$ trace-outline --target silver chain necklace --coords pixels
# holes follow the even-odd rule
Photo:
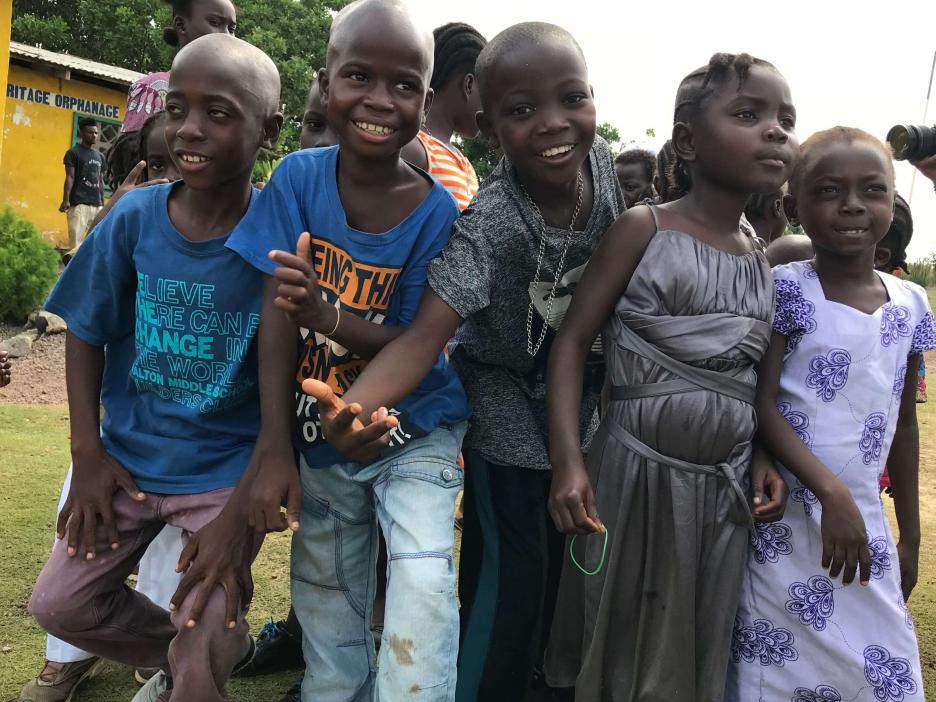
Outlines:
[[[555,274],[553,283],[548,297],[541,332],[534,346],[532,328],[533,318],[535,309],[533,296],[531,294],[526,323],[527,339],[527,350],[530,356],[536,356],[545,338],[549,325],[549,318],[554,299],[563,273],[564,263],[574,235],[574,225],[580,213],[583,201],[584,183],[581,168],[577,174],[577,200]],[[545,254],[546,240],[546,223],[539,208],[521,183],[517,182],[522,193],[541,221],[542,227],[536,269],[531,286],[535,291],[540,282],[541,270]]]

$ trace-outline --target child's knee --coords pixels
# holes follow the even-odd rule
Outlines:
[[[228,623],[225,619],[226,609],[226,592],[222,586],[216,584],[197,620],[197,627],[216,627],[225,631],[237,631],[241,627],[246,626],[242,612],[238,611],[235,617],[237,624],[234,630],[228,629]],[[171,612],[170,617],[173,624],[179,632],[187,630],[187,622],[191,619],[193,608],[203,589],[203,584],[199,584],[191,590],[181,605],[176,610]]]
[[[28,611],[35,619],[41,628],[50,634],[67,641],[69,633],[76,633],[92,628],[94,623],[91,619],[91,608],[80,604],[66,592],[37,587],[33,592],[28,605]]]

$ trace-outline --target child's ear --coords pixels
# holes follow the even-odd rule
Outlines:
[[[476,112],[476,123],[482,133],[488,141],[492,149],[499,149],[500,145],[499,140],[494,132],[493,125],[483,110]]]
[[[422,121],[424,122],[431,108],[434,96],[434,90],[430,88],[427,90],[425,99],[424,103]]]
[[[685,162],[694,162],[696,158],[693,135],[691,125],[685,122],[676,122],[673,127],[672,134],[672,144],[674,151],[679,159]]]
[[[594,88],[592,85],[589,85],[589,91],[592,99],[594,100],[595,95]]]
[[[891,260],[891,250],[886,247],[878,245],[875,249],[874,258],[874,267],[880,270],[884,270]]]
[[[783,196],[782,203],[784,212],[790,225],[795,227],[800,225],[797,214],[797,206],[795,196],[788,194]]]
[[[316,76],[318,84],[323,105],[327,108],[328,100],[328,89],[330,83],[327,70],[323,67],[318,71]]]
[[[172,20],[172,26],[175,31],[180,38],[186,34],[184,18],[180,15],[175,15]]]
[[[466,73],[462,82],[462,95],[466,101],[470,101],[472,93],[476,88],[474,75],[471,73]]]
[[[262,147],[268,150],[272,150],[278,140],[284,120],[284,115],[278,112],[264,119],[263,130],[263,138]]]

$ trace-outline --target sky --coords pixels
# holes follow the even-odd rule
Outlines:
[[[780,2],[721,0],[698,2],[679,0],[644,4],[590,0],[470,0],[458,3],[435,0],[407,0],[418,20],[430,28],[452,21],[468,22],[489,38],[509,25],[524,21],[548,21],[566,28],[581,45],[589,65],[599,120],[612,123],[624,139],[655,148],[670,136],[674,95],[680,80],[719,51],[736,53],[744,51],[772,62],[788,80],[798,115],[797,134],[802,142],[813,132],[837,125],[860,127],[883,139],[894,123],[922,124],[929,76],[936,46],[936,2],[932,0],[787,0]],[[936,253],[936,196],[931,181],[917,175],[911,201],[915,232],[908,251],[910,261]],[[897,190],[908,199],[914,169],[906,163],[897,163]],[[928,110],[928,124],[936,123],[936,93]],[[658,137],[650,141],[643,135],[651,127]]]

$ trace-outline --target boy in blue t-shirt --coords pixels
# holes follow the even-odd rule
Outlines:
[[[421,691],[435,701],[453,699],[458,636],[452,515],[463,478],[456,462],[470,409],[459,381],[441,353],[422,383],[393,409],[396,428],[390,448],[374,462],[359,464],[334,451],[321,434],[316,403],[300,392],[298,383],[309,377],[321,380],[339,394],[347,390],[370,358],[411,323],[425,287],[427,264],[446,246],[458,209],[446,189],[400,159],[401,148],[415,137],[429,101],[433,53],[431,37],[417,29],[401,3],[364,0],[342,10],[332,26],[325,69],[318,78],[329,122],[340,145],[287,155],[227,244],[267,274],[260,336],[263,444],[282,447],[278,455],[264,453],[253,489],[253,521],[259,529],[283,528],[279,501],[286,496],[288,525],[296,531],[292,548],[292,600],[302,626],[306,673],[302,688],[302,700],[368,699],[375,686],[378,699],[401,700]],[[380,668],[376,673],[371,623],[378,520],[385,535],[389,554],[389,577]],[[291,405],[298,420],[301,490],[289,442]],[[296,362],[296,324],[300,327],[299,358]]]
[[[225,247],[227,237],[252,202],[251,170],[259,149],[275,143],[283,118],[277,111],[280,76],[271,60],[258,49],[230,36],[213,34],[190,43],[174,60],[166,104],[166,139],[184,181],[138,189],[127,194],[86,240],[45,304],[69,323],[66,354],[74,480],[57,527],[60,539],[37,581],[28,609],[48,632],[89,652],[140,667],[161,667],[172,674],[152,677],[146,695],[170,689],[163,699],[221,702],[227,678],[238,661],[249,660],[253,647],[241,607],[210,580],[188,592],[171,614],[123,584],[144,551],[166,523],[181,527],[190,540],[184,562],[199,548],[242,552],[247,565],[238,573],[245,581],[259,542],[242,527],[247,510],[238,510],[235,488],[251,459],[259,427],[256,336],[259,324],[262,277]],[[215,543],[197,532],[214,520]],[[194,611],[204,611],[205,625],[196,628]],[[105,407],[104,420],[99,423],[99,402]],[[186,581],[203,579],[193,571]]]

